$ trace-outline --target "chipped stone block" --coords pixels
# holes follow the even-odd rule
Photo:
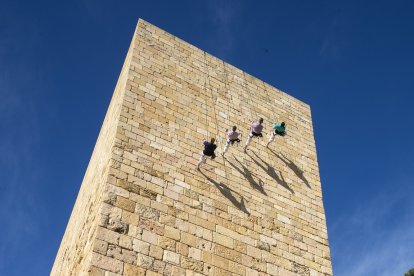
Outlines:
[[[268,243],[260,241],[258,241],[257,244],[257,248],[262,250],[269,251],[270,251],[270,245]]]
[[[125,234],[128,232],[128,224],[120,220],[116,219],[112,219],[110,218],[108,222],[107,228],[118,233]]]

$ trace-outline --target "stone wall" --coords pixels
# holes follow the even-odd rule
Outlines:
[[[52,275],[78,275],[81,271],[93,275],[317,275],[332,275],[325,218],[313,130],[309,106],[296,99],[140,19],[121,77],[127,75],[126,86],[118,85],[56,260]],[[265,139],[254,139],[245,154],[241,146],[231,146],[224,159],[220,155],[214,160],[208,160],[199,172],[195,168],[201,153],[203,138],[217,137],[219,154],[224,146],[226,129],[236,124],[243,134],[243,145],[248,133],[251,122],[264,117]],[[265,144],[273,122],[284,120],[287,124],[288,135],[273,142],[267,150]],[[80,234],[87,224],[89,228],[88,236]],[[101,140],[104,135],[107,139],[104,146]],[[114,108],[122,101],[122,109]]]

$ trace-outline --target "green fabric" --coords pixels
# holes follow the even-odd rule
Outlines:
[[[274,123],[273,129],[277,130],[279,132],[285,132],[285,127],[282,126],[281,123]]]

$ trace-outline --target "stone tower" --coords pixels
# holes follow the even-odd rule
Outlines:
[[[51,275],[310,275],[332,275],[326,224],[310,109],[308,105],[140,19],[121,73],[52,270]],[[217,159],[209,160],[199,171],[194,168],[199,160],[203,138],[217,137]],[[241,146],[232,145],[224,158],[219,155],[225,142],[225,130],[234,125],[243,133]],[[252,122],[264,117],[264,139],[254,139],[246,153],[242,149]],[[287,137],[277,137],[267,150],[265,144],[273,122],[284,120],[287,124]]]

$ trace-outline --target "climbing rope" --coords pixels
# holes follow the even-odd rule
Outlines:
[[[204,88],[204,92],[205,92],[203,96],[205,109],[206,113],[206,124],[207,140],[209,140],[210,136],[209,138],[208,123],[208,114],[207,116],[208,111],[207,106],[207,78],[209,78],[209,76],[207,66],[207,62],[205,58],[205,54],[207,53],[204,53]]]
[[[253,116],[253,121],[249,122],[250,129],[249,130],[249,136],[251,131],[251,123],[254,122],[259,119],[256,112],[254,110],[254,106],[252,101],[250,97],[250,94],[248,88],[246,76],[244,71],[243,73],[244,83],[245,87],[245,91],[247,95],[247,102],[250,103],[251,116],[252,118]],[[259,136],[258,138],[264,138]],[[253,113],[255,113],[254,116],[253,115]]]
[[[217,129],[218,123],[216,111],[215,104],[216,106],[218,97],[214,97],[216,98],[214,100],[213,89],[209,89],[211,90],[211,97],[213,101],[213,109],[215,122],[216,136],[215,134],[216,138],[218,137]],[[208,86],[211,87],[210,82],[210,75],[208,71],[207,59],[206,55],[207,56],[206,52],[204,52],[204,58],[206,67],[207,75]],[[206,108],[207,110],[207,106],[206,104]],[[219,139],[215,139],[217,140]],[[207,103],[207,100],[206,101]]]
[[[232,96],[230,93],[230,87],[229,82],[228,73],[226,69],[226,65],[224,61],[223,60],[223,65],[225,77],[225,88],[227,95],[226,94],[227,102],[227,111],[226,126],[228,126],[230,131],[231,127],[232,129],[233,124],[231,124],[230,117],[231,109],[230,104],[232,101]],[[242,134],[240,131],[240,129],[238,129],[238,130],[240,134],[238,138],[241,140],[242,138]],[[227,132],[225,135],[225,144],[227,141]],[[237,145],[238,147],[240,143],[237,143]],[[234,106],[233,109],[234,111]],[[227,96],[228,94],[228,98]]]

